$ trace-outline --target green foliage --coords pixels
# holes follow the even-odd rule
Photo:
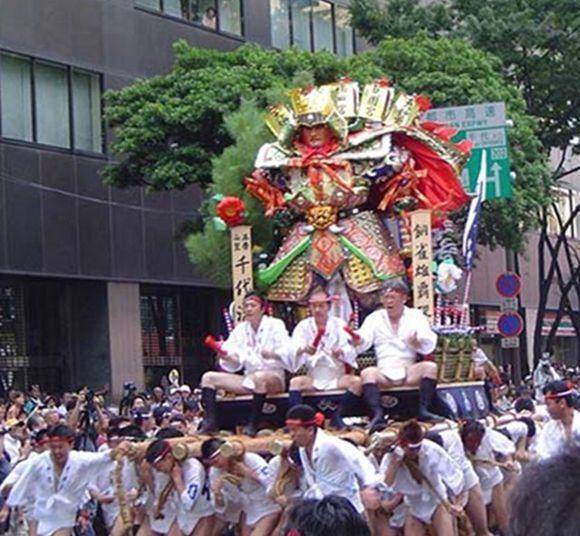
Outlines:
[[[328,52],[310,53],[292,50],[277,54],[254,45],[248,45],[228,53],[192,48],[182,40],[174,45],[176,59],[173,69],[167,75],[139,81],[120,91],[106,93],[106,119],[117,135],[110,148],[121,158],[120,163],[106,168],[105,181],[109,184],[120,187],[140,185],[152,190],[161,190],[184,187],[191,183],[207,184],[211,177],[211,159],[233,142],[224,124],[224,116],[238,108],[242,99],[253,99],[261,107],[272,101],[272,95],[279,95],[281,88],[290,86],[293,79],[306,71],[314,83],[323,83],[335,79],[347,71],[347,62]]]
[[[116,186],[141,185],[153,190],[180,188],[195,182],[205,188],[209,198],[218,193],[242,196],[247,204],[255,242],[260,247],[267,248],[271,235],[271,226],[263,217],[255,202],[243,193],[242,180],[251,172],[257,148],[267,139],[260,110],[266,105],[280,100],[283,90],[308,81],[318,84],[329,82],[346,75],[363,83],[384,75],[403,90],[430,95],[435,106],[456,105],[504,100],[516,126],[510,130],[511,158],[517,175],[514,199],[487,203],[481,234],[482,242],[520,248],[524,231],[534,225],[537,206],[546,204],[545,191],[546,171],[540,145],[534,134],[535,123],[525,112],[526,105],[517,89],[503,80],[497,59],[477,50],[462,40],[431,39],[423,35],[412,39],[387,39],[375,49],[347,59],[323,52],[313,54],[292,49],[283,52],[267,51],[250,44],[228,53],[192,48],[182,41],[175,45],[176,62],[171,72],[162,77],[139,81],[129,88],[107,94],[107,117],[115,128],[116,138],[113,148],[119,155],[120,163],[107,169],[106,180]],[[201,209],[205,218],[204,233],[192,235],[186,243],[191,257],[204,273],[225,286],[229,278],[229,250],[227,233],[216,231],[210,220],[215,206],[209,201]]]
[[[240,197],[245,203],[247,216],[246,220],[252,227],[253,241],[258,244],[267,243],[271,238],[272,232],[270,222],[263,215],[258,202],[247,194],[243,186],[243,178],[252,174],[255,156],[260,146],[270,139],[264,123],[264,112],[251,101],[243,101],[239,109],[225,118],[225,129],[234,141],[222,154],[213,160],[212,183],[207,187],[208,200],[202,208],[204,219],[203,231],[190,235],[185,242],[191,259],[201,274],[209,278],[220,286],[228,286],[230,282],[231,270],[230,266],[231,260],[229,240],[229,231],[217,229],[214,223],[216,201],[213,196],[219,195]]]
[[[580,3],[576,0],[453,0],[424,4],[411,0],[387,0],[380,3],[376,0],[352,0],[351,7],[354,26],[373,43],[377,44],[387,37],[412,37],[426,32],[431,36],[445,36],[465,39],[479,49],[494,54],[501,62],[502,72],[506,79],[521,90],[525,100],[527,112],[537,118],[539,136],[545,148],[566,148],[573,137],[578,136],[580,129],[580,93],[578,89],[578,74],[580,70]],[[564,169],[556,170],[555,178],[561,178]]]

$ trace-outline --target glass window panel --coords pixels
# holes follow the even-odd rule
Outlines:
[[[187,7],[187,2],[183,2],[180,0],[164,0],[163,5],[163,10],[166,14],[181,18],[185,18],[184,14],[182,11],[182,2],[184,5],[184,7]]]
[[[354,54],[354,41],[353,30],[350,24],[350,15],[347,8],[339,6],[335,6],[336,35],[337,45],[337,54],[341,56],[348,56]]]
[[[8,137],[32,142],[32,116],[30,59],[6,54],[1,54],[0,59],[0,116],[2,135]]]
[[[135,0],[135,5],[141,7],[154,10],[160,10],[160,0]]]
[[[241,7],[240,4],[241,0],[218,0],[220,30],[241,36],[242,32]]]
[[[197,10],[197,0],[179,0],[181,12],[180,16],[185,19],[190,21],[194,21],[196,16]]]
[[[74,144],[75,148],[89,151],[98,152],[102,152],[101,125],[101,97],[99,76],[94,74],[78,72],[73,72],[73,112],[74,134]]]
[[[37,142],[62,147],[70,147],[69,106],[69,94],[66,69],[43,63],[38,61],[35,65],[35,107],[37,123]]]
[[[292,26],[293,44],[302,49],[310,51],[311,49],[311,29],[310,25],[311,5],[311,0],[296,0],[291,3],[292,17]]]
[[[197,22],[206,27],[213,29],[217,29],[217,13],[215,0],[199,0],[194,3],[195,7],[195,11],[193,20]]]
[[[271,22],[271,34],[272,46],[273,46],[279,49],[287,49],[290,45],[290,33],[289,28],[290,24],[289,13],[289,0],[271,0],[270,4]]]
[[[322,50],[334,51],[334,44],[332,20],[332,6],[327,2],[320,0],[313,0],[312,7],[314,38],[314,47],[315,51]]]

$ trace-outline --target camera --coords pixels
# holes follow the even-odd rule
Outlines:
[[[127,381],[129,382],[124,382],[123,386],[124,390],[131,392],[137,390],[137,387],[135,383],[131,381]]]

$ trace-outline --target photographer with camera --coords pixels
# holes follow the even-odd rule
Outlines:
[[[75,449],[90,452],[96,452],[98,448],[98,440],[100,433],[105,433],[107,428],[108,420],[103,411],[101,395],[105,393],[101,391],[97,394],[85,386],[79,393],[74,407],[67,417],[67,423],[70,428],[76,432]]]

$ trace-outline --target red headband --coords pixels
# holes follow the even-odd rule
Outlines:
[[[322,427],[324,424],[325,419],[324,414],[319,412],[315,414],[314,418],[309,420],[293,419],[286,419],[286,426],[292,426],[309,427],[313,426]]]
[[[244,301],[254,301],[258,302],[261,306],[264,306],[266,302],[265,301],[264,299],[257,295],[252,295],[245,298],[244,297]]]
[[[47,439],[51,444],[67,443],[72,445],[74,443],[74,439],[72,438],[66,438],[58,436],[52,436]]]
[[[309,305],[315,303],[327,303],[336,302],[340,301],[340,297],[335,295],[327,295],[326,293],[326,297],[322,300],[314,300],[310,297],[307,302]],[[320,294],[324,294],[321,291]],[[315,293],[318,294],[320,293]]]
[[[549,393],[545,395],[545,399],[554,400],[562,398],[575,393],[575,391],[573,388],[569,388],[569,389],[563,392],[555,393]]]

